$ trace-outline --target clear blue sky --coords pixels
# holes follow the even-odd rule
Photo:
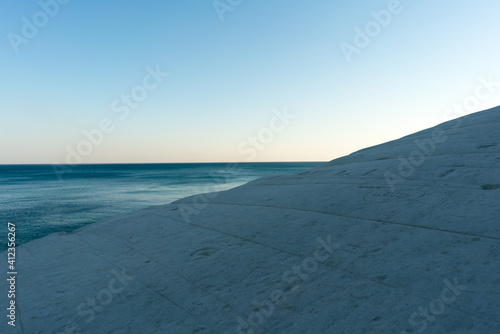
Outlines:
[[[482,77],[500,79],[500,3],[491,0],[434,2],[402,0],[397,7],[389,1],[343,1],[251,0],[237,1],[221,0],[217,11],[212,0],[115,1],[75,0],[54,7],[55,0],[37,1],[1,1],[0,84],[0,163],[47,163],[71,161],[81,163],[138,162],[289,161],[325,161],[438,124],[447,109],[473,95]],[[348,44],[355,47],[356,27],[372,29],[369,45],[358,44],[357,52],[346,58],[341,46]],[[482,98],[475,109],[480,110],[500,104],[500,86],[486,98]],[[87,140],[82,132],[97,130],[104,119],[107,133],[95,134],[94,144]],[[147,73],[158,67],[169,75],[156,81]],[[284,111],[295,116],[283,122],[276,118],[274,110]],[[378,24],[371,13],[391,10],[391,18],[382,15]],[[138,100],[132,100],[133,109],[122,98],[134,90]]]

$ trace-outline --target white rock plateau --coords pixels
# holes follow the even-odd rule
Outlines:
[[[149,208],[90,225],[73,233],[53,235],[19,246],[17,250],[16,327],[8,325],[6,297],[9,286],[4,278],[0,283],[2,310],[1,333],[284,333],[500,333],[500,107],[459,118],[403,138],[359,151],[300,174],[262,178],[231,190],[186,198],[167,205]],[[7,269],[7,255],[4,251],[2,261]]]

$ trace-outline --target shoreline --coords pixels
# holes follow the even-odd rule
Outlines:
[[[220,190],[238,186],[263,175],[289,173],[308,169],[318,163],[251,163],[232,171],[224,169],[228,164],[163,164],[157,165],[143,164],[121,165],[92,165],[75,168],[72,174],[66,174],[64,180],[58,181],[52,173],[51,166],[36,167],[26,166],[20,170],[16,167],[7,167],[11,172],[0,172],[6,195],[0,211],[0,219],[18,224],[18,242],[25,243],[51,233],[64,232],[69,233],[90,223],[154,205],[163,205],[188,196],[203,192]],[[0,252],[7,248],[3,234],[0,238]]]

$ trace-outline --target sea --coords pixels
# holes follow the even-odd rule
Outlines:
[[[182,163],[156,164],[114,164],[61,166],[45,165],[0,165],[0,252],[7,249],[8,226],[15,226],[15,244],[19,245],[57,232],[71,232],[82,227],[104,219],[151,206],[167,204],[184,197],[206,192],[227,190],[264,176],[294,174],[318,166],[324,162],[272,162],[266,163]]]

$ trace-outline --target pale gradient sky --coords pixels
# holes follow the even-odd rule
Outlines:
[[[397,138],[440,123],[447,109],[473,95],[482,77],[500,80],[499,3],[491,0],[434,2],[402,0],[386,26],[348,62],[341,50],[341,43],[354,44],[355,30],[374,20],[370,11],[386,10],[390,1],[347,1],[247,0],[223,14],[224,20],[220,20],[212,0],[184,1],[165,0],[149,1],[70,1],[54,9],[54,0],[30,1],[7,0],[0,3],[1,21],[0,64],[1,82],[0,163],[66,163],[69,151],[85,148],[83,131],[98,128],[102,119],[110,119],[113,128],[81,155],[78,163],[148,162],[327,161],[362,148]],[[149,67],[154,69],[158,66],[169,75],[123,119],[113,110],[112,103],[142,83]],[[500,105],[500,86],[476,106],[478,110]],[[285,109],[296,117],[283,126],[274,119],[274,109]],[[23,17],[40,25],[36,34],[27,27]],[[54,17],[41,13],[41,4],[47,3]],[[266,142],[252,143],[247,137],[260,135]],[[272,122],[275,131],[267,130]]]

